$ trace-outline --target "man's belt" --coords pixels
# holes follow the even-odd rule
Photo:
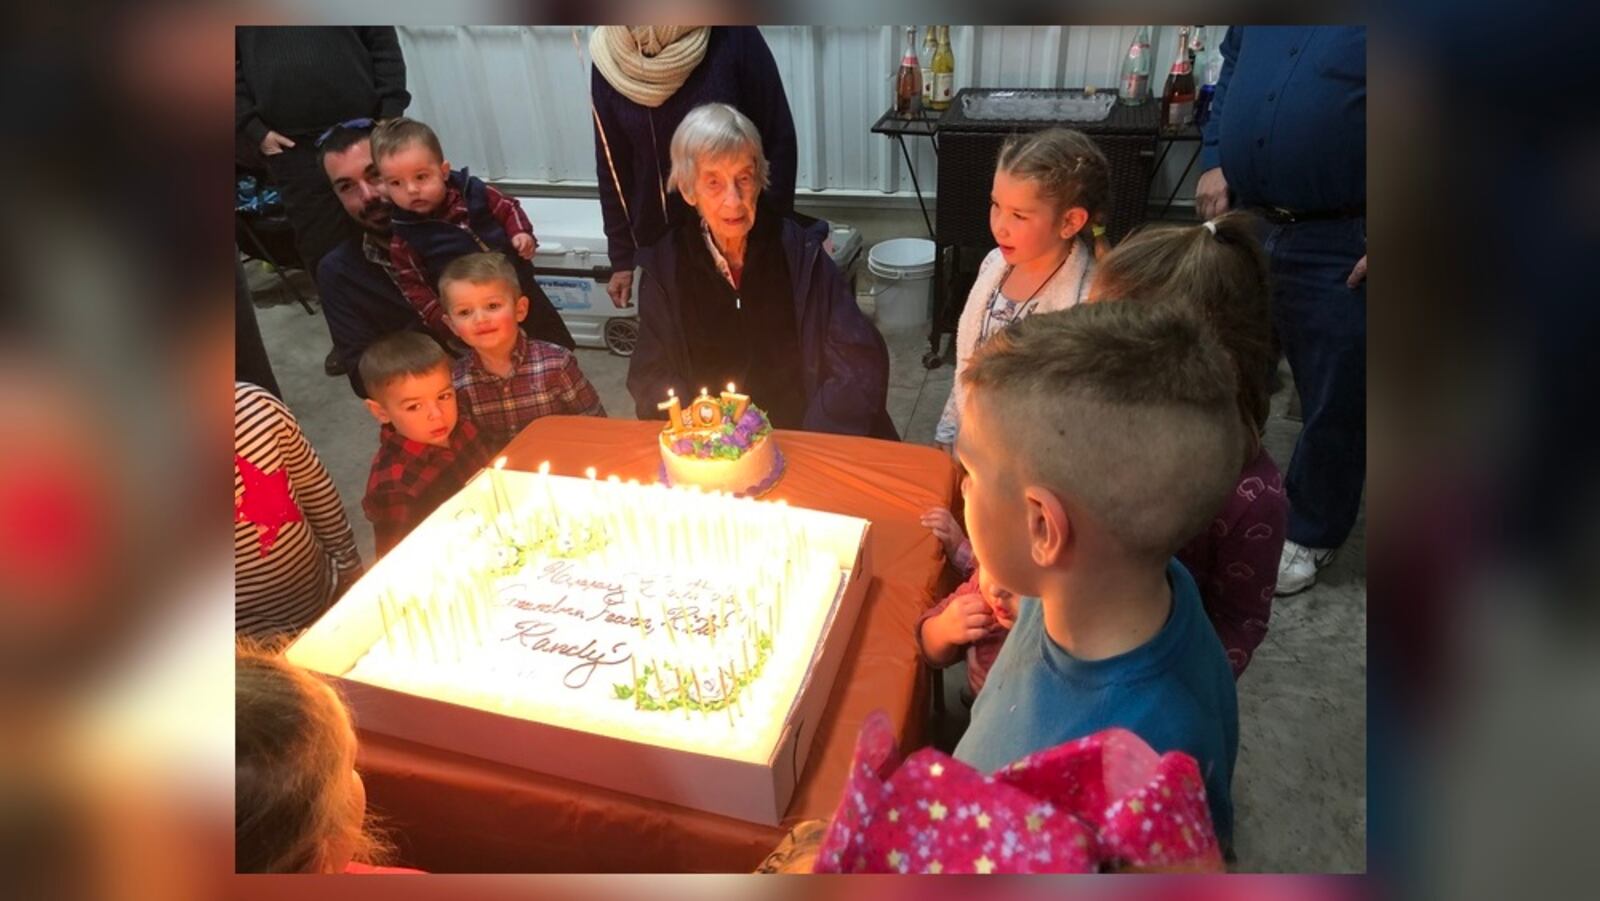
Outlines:
[[[1270,223],[1281,225],[1308,222],[1357,218],[1365,215],[1364,207],[1327,210],[1300,211],[1274,206],[1259,206],[1251,209],[1257,214]]]

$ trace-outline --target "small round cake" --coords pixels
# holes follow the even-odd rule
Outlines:
[[[714,490],[741,496],[759,496],[772,488],[781,477],[785,464],[772,433],[772,428],[764,412],[746,401],[737,402],[703,396],[691,404],[676,428],[671,420],[658,438],[662,460],[661,481],[668,485],[695,485],[706,491]]]

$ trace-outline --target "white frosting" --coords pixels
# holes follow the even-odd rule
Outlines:
[[[509,493],[498,523],[468,510],[429,524],[428,543],[442,545],[450,573],[402,563],[398,575],[387,559],[388,585],[373,594],[384,624],[379,638],[346,674],[346,678],[500,713],[675,748],[763,762],[775,743],[853,562],[854,545],[809,525],[820,514],[696,492],[587,483],[591,496],[586,503],[552,502],[545,510],[528,510],[550,495],[550,481],[532,489]],[[568,478],[557,495],[575,490]],[[534,478],[517,476],[519,489]],[[505,567],[520,552],[521,564]]]
[[[730,460],[681,455],[671,450],[672,435],[664,430],[660,439],[660,450],[668,481],[672,485],[694,485],[708,491],[714,490],[737,494],[747,494],[770,478],[777,464],[776,443],[769,434],[758,439],[738,459]]]

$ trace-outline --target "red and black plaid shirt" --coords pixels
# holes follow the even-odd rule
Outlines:
[[[440,447],[404,438],[392,425],[384,424],[380,432],[380,446],[374,457],[366,493],[362,504],[366,517],[373,523],[377,554],[383,555],[446,500],[460,490],[473,475],[489,463],[494,446],[487,443],[476,426],[463,415],[450,435],[448,447]]]
[[[389,253],[393,276],[400,290],[432,332],[447,339],[453,334],[446,324],[445,313],[436,293],[436,287],[429,278],[422,256],[395,231],[389,241]],[[518,202],[488,185],[483,185],[491,213],[505,230],[508,242],[518,234],[533,234],[531,223]],[[471,230],[470,212],[463,192],[447,183],[446,194],[437,217],[460,228],[469,234],[484,252],[514,252],[509,244],[503,248],[490,247]]]
[[[454,362],[453,381],[463,407],[481,427],[492,445],[501,447],[536,418],[557,414],[605,416],[605,411],[596,390],[583,374],[573,354],[560,346],[530,339],[519,330],[512,356],[514,370],[509,377],[501,377],[486,369],[476,353],[470,353]]]

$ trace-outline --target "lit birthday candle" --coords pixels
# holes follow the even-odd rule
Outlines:
[[[500,524],[501,516],[509,509],[509,502],[506,493],[503,471],[508,461],[508,457],[500,455],[493,463],[490,472],[490,482],[495,505],[494,518],[497,528]]]
[[[636,710],[640,709],[641,703],[640,695],[642,690],[639,680],[635,655],[630,653],[629,657],[631,678],[630,687]]]
[[[737,393],[734,382],[729,382],[726,390],[721,395],[722,400],[733,405],[732,418],[736,424],[746,411],[750,403],[750,398],[746,395]]]
[[[680,399],[676,396],[674,388],[668,388],[668,400],[657,405],[658,409],[667,412],[670,425],[668,430],[674,434],[681,432],[684,426]]]
[[[723,418],[722,406],[719,400],[711,397],[707,388],[702,387],[700,396],[694,399],[690,406],[690,423],[693,428],[713,428],[721,425]]]
[[[396,651],[394,637],[394,626],[387,597],[390,592],[386,591],[376,595],[376,603],[380,617],[383,633],[383,639],[391,656],[395,655]]]

